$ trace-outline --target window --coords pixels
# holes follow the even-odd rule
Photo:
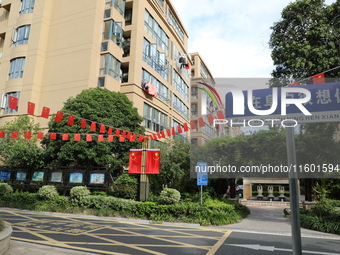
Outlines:
[[[173,137],[176,139],[183,139],[184,142],[186,137],[187,137],[187,133],[185,132],[181,132],[183,133],[177,134]],[[177,133],[178,129],[178,126],[181,126],[183,131],[183,125],[182,125],[178,122],[174,120],[172,120],[172,127],[174,127]]]
[[[14,47],[22,44],[27,44],[28,42],[29,35],[30,31],[30,25],[23,25],[25,26],[17,27],[19,28],[13,30],[12,39]]]
[[[191,140],[191,144],[194,145],[198,145],[198,139],[196,138],[192,138]]]
[[[189,88],[179,74],[174,70],[174,75],[173,84],[175,89],[180,93],[185,100],[188,100],[188,94]]]
[[[197,99],[198,97],[198,89],[195,85],[195,87],[191,87],[191,99]]]
[[[20,93],[18,90],[17,92],[13,92],[7,93],[2,95],[1,108],[4,108],[4,114],[12,114],[17,113],[17,110],[9,108],[9,98],[10,96],[18,98],[20,97]]]
[[[144,121],[144,126],[148,129],[157,132],[159,132],[166,129],[167,127],[168,120],[168,116],[160,111],[145,103],[144,104],[144,109],[143,113]]]
[[[166,80],[168,79],[168,61],[166,60],[165,53],[162,53],[157,50],[157,48],[156,44],[153,44],[148,41],[144,38],[143,51],[143,60],[149,65]]]
[[[108,8],[113,7],[123,16],[124,16],[125,4],[126,1],[124,0],[106,0],[106,6],[104,7]]]
[[[179,36],[184,42],[184,33],[179,24],[169,9],[168,12],[168,22],[169,22],[171,26],[172,25]]]
[[[210,136],[212,137],[213,135],[213,130],[210,126],[206,125],[204,127],[204,133],[205,133]]]
[[[191,113],[192,117],[197,117],[198,113],[197,108],[197,103],[192,103],[191,106]]]
[[[9,79],[22,78],[23,76],[24,69],[25,59],[24,57],[19,57],[21,58],[16,58],[11,60],[10,62],[10,66]]]
[[[120,72],[121,62],[120,62],[112,55],[108,53],[106,54],[101,55],[100,62],[100,75],[109,75],[118,81],[120,81]]]
[[[164,5],[164,0],[157,0],[161,7],[165,6]]]
[[[157,90],[158,98],[159,98],[163,101],[167,102],[168,98],[168,88],[162,83],[158,80],[152,75],[150,73],[143,69],[142,76],[142,83],[146,82],[150,82],[156,86]]]
[[[123,33],[122,26],[122,22],[115,22],[113,19],[104,21],[103,38],[103,40],[111,40],[120,47],[122,47],[122,37]]]
[[[125,12],[125,17],[124,15],[125,21],[125,25],[131,25],[132,23],[132,9],[126,9]]]
[[[34,8],[34,4],[35,0],[22,0],[20,11],[19,10],[20,15],[30,13],[32,13]]]
[[[188,119],[188,107],[186,107],[186,105],[175,95],[173,95],[173,108],[179,112],[184,117]]]

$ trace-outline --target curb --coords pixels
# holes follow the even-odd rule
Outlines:
[[[0,232],[0,255],[1,255],[5,254],[8,250],[10,246],[10,240],[12,232],[13,231],[11,226],[7,226],[4,230]]]

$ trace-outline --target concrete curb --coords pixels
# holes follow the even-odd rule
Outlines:
[[[4,230],[0,232],[0,255],[2,255],[6,253],[10,246],[10,240],[12,232],[13,231],[11,226],[7,226]]]

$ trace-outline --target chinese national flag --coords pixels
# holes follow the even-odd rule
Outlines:
[[[112,135],[113,131],[113,128],[111,127],[109,127],[107,133],[108,135]]]
[[[171,135],[176,135],[175,128],[176,127],[172,127],[171,130]]]
[[[152,140],[157,140],[157,136],[153,134],[150,135],[151,139]]]
[[[91,134],[87,134],[86,137],[86,141],[92,141],[92,135]]]
[[[8,108],[9,107],[11,109],[17,110],[18,108],[18,98],[11,96],[9,96]]]
[[[26,139],[31,139],[32,137],[32,133],[30,132],[25,132],[24,137]]]
[[[116,129],[116,134],[114,135],[119,136],[120,136],[120,129]]]
[[[183,132],[182,129],[183,128],[179,125],[177,126],[178,134],[179,134]]]
[[[144,136],[143,135],[139,135],[138,141],[143,142],[144,142]]]
[[[42,132],[38,132],[37,135],[37,139],[43,139],[44,135],[44,133]]]
[[[183,125],[184,129],[184,132],[188,132],[189,130],[189,128],[188,123],[184,123]]]
[[[105,133],[105,126],[106,125],[102,124],[101,123],[99,132],[101,133]]]
[[[81,128],[85,129],[87,124],[86,123],[86,119],[81,119],[80,126]]]
[[[121,136],[125,138],[126,137],[126,133],[128,133],[124,130],[123,129]]]
[[[192,120],[191,122],[190,120],[191,129],[193,130],[197,129],[196,124],[194,120]]]
[[[288,87],[297,86],[299,86],[299,83],[298,82],[288,85]]]
[[[225,119],[225,117],[223,111],[219,110],[221,111],[217,111],[217,115],[218,119]]]
[[[130,140],[132,142],[134,142],[136,139],[137,134],[135,133],[131,135]]]
[[[171,135],[171,131],[172,130],[168,129],[165,131],[167,132],[167,136],[170,137]]]
[[[56,140],[56,133],[50,133],[50,140]]]
[[[15,139],[19,138],[18,137],[19,132],[17,131],[12,131],[11,133],[11,137],[9,138]]]
[[[319,73],[321,74],[318,74],[314,76],[312,76],[313,82],[313,84],[320,84],[325,83],[325,78],[324,73]]]
[[[208,120],[211,125],[214,123],[214,118],[212,114],[208,114],[207,116]]]
[[[75,116],[71,115],[69,115],[67,124],[70,125],[74,125],[74,120]]]
[[[161,138],[165,138],[165,136],[166,138],[165,133],[163,129],[160,133],[161,134]]]
[[[48,119],[50,111],[50,108],[46,107],[43,107],[41,115],[41,117]]]
[[[108,142],[113,142],[114,138],[114,136],[112,135],[108,135]]]
[[[90,130],[95,131],[96,131],[96,122],[91,122],[90,129]]]
[[[204,127],[205,125],[204,121],[202,117],[198,118],[198,123],[199,127]]]
[[[98,135],[98,142],[103,142],[104,140],[104,136],[102,135]]]
[[[5,136],[5,131],[0,131],[0,138],[4,138]]]
[[[128,132],[127,136],[125,137],[128,139],[130,139],[132,134],[132,132]]]
[[[63,114],[64,113],[59,111],[56,113],[55,120],[57,122],[62,122]]]
[[[74,134],[74,141],[80,141],[81,135],[79,134]]]
[[[158,149],[151,149],[146,151],[146,169],[145,173],[148,174],[159,174],[160,172],[160,150]]]
[[[120,142],[125,142],[125,136],[120,136],[119,141]]]
[[[69,134],[68,133],[64,133],[63,135],[62,133],[62,140],[66,141],[69,140]]]
[[[129,166],[128,173],[135,173],[139,174],[142,173],[142,150],[140,149],[130,149]]]
[[[31,115],[34,115],[35,108],[35,104],[31,102],[28,102],[27,113]]]

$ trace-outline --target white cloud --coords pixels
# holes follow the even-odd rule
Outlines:
[[[226,0],[172,0],[175,7],[189,34],[189,52],[199,52],[205,61],[214,77],[270,77],[270,73],[273,69],[273,64],[270,55],[270,50],[268,46],[269,37],[271,32],[270,29],[274,22],[279,21],[281,12],[285,6],[289,4],[292,0],[269,1],[271,0],[242,0],[238,1]],[[326,4],[330,4],[336,0],[326,0]]]

